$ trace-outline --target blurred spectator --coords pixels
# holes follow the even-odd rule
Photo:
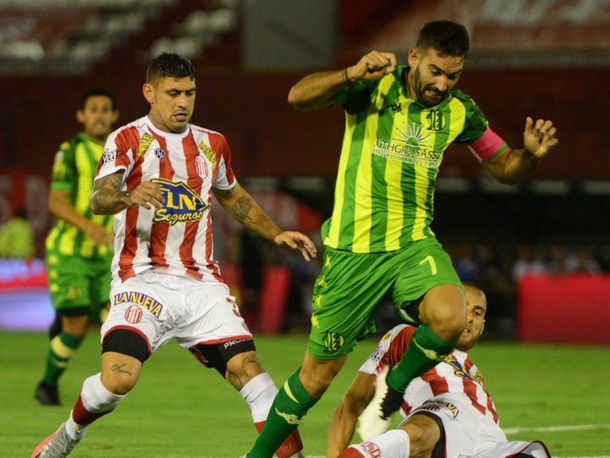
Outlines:
[[[543,257],[538,253],[534,247],[527,245],[517,247],[517,257],[512,267],[512,279],[517,283],[525,274],[542,274],[547,272],[547,268]]]
[[[565,262],[567,272],[577,274],[597,274],[601,273],[601,265],[593,256],[590,248],[584,247],[578,247],[574,253],[569,253]]]
[[[34,232],[26,216],[24,209],[18,209],[15,213],[7,222],[0,227],[0,257],[9,258],[31,259],[34,255],[35,251],[34,236]]]

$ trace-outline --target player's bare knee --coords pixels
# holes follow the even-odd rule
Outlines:
[[[125,364],[119,364],[112,367],[109,373],[107,370],[102,370],[102,376],[101,374],[102,383],[107,390],[116,395],[124,395],[130,392],[137,383],[138,377],[136,368],[131,368]]]
[[[227,363],[226,372],[226,377],[236,388],[240,389],[253,378],[265,371],[261,367],[255,351],[248,351],[237,354],[230,359]]]
[[[430,456],[434,448],[441,436],[439,427],[431,418],[420,415],[416,415],[410,418],[407,423],[404,424],[400,427],[409,435],[410,449],[410,456]]]

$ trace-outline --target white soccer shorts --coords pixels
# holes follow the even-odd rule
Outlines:
[[[446,441],[445,458],[502,458],[511,456],[519,452],[525,452],[536,458],[551,458],[543,444],[538,442],[508,441],[504,433],[496,423],[490,418],[482,415],[470,404],[453,395],[439,395],[426,402],[411,412],[405,421],[412,415],[423,412],[427,412],[436,415],[442,422],[445,432]]]
[[[111,288],[111,308],[108,318],[101,328],[102,339],[112,328],[131,329],[148,339],[151,354],[168,341],[174,338],[182,347],[187,349],[198,344],[214,344],[240,339],[252,339],[252,335],[240,314],[234,299],[226,284],[216,281],[200,281],[187,277],[151,271],[147,271]]]

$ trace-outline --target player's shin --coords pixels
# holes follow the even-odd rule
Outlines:
[[[426,372],[444,359],[455,347],[457,341],[446,341],[441,338],[426,325],[420,325],[413,335],[410,345],[398,364],[393,367],[388,374],[387,379],[388,386],[403,393],[410,381]]]
[[[247,455],[250,458],[270,458],[288,436],[295,431],[298,425],[311,407],[318,401],[318,398],[313,398],[304,388],[299,378],[299,371],[296,371],[284,384],[277,394],[271,407],[264,427],[257,439],[253,448]]]
[[[239,392],[249,405],[255,426],[259,432],[263,429],[268,414],[274,399],[278,391],[269,375],[265,372],[251,379]],[[288,458],[298,453],[302,450],[303,446],[298,430],[294,430],[280,446],[277,450],[276,453],[279,458]]]
[[[404,458],[409,456],[410,452],[410,443],[408,434],[403,429],[395,429],[373,437],[368,440],[356,445],[351,446],[340,454],[338,458]]]
[[[78,398],[75,403],[69,419],[66,424],[66,428],[70,436],[74,438],[81,437],[88,426],[99,418],[111,412],[125,396],[112,393],[103,386],[101,379],[101,374],[99,373],[86,379],[83,384]]]

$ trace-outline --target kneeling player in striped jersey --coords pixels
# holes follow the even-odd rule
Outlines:
[[[483,331],[487,306],[485,294],[477,287],[468,283],[465,287],[465,295],[467,302],[467,325],[454,351],[435,367],[413,381],[408,385],[400,411],[406,418],[399,428],[385,432],[389,422],[381,417],[381,402],[387,389],[385,385],[385,371],[397,363],[410,344],[415,327],[403,324],[395,327],[382,338],[376,349],[361,367],[358,374],[341,403],[335,411],[329,432],[327,456],[347,458],[403,458],[420,456],[450,458],[464,457],[489,458],[529,457],[536,458],[550,458],[549,453],[542,442],[509,441],[499,426],[499,419],[493,402],[485,387],[482,375],[466,353],[475,345]],[[359,433],[365,441],[345,449],[353,435],[359,419]]]

